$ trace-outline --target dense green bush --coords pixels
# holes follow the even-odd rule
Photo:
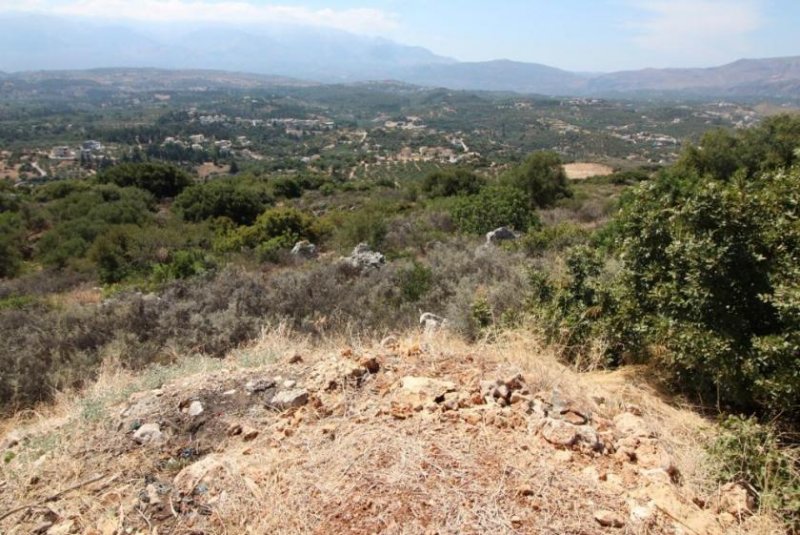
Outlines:
[[[22,252],[23,240],[23,222],[19,214],[11,212],[0,212],[0,279],[17,275],[20,269],[23,256]]]
[[[485,184],[486,180],[467,169],[459,168],[458,169],[438,170],[427,175],[423,180],[421,190],[430,197],[447,197],[461,195],[472,195],[478,193]]]
[[[557,153],[544,151],[533,153],[520,165],[509,171],[503,178],[504,183],[521,191],[530,209],[552,206],[559,198],[568,197],[572,195],[563,167],[563,163]]]
[[[475,195],[457,198],[453,204],[450,211],[455,224],[461,232],[472,233],[485,233],[502,226],[508,226],[520,231],[525,231],[538,225],[538,218],[529,206],[523,194],[516,188],[500,186],[490,186]]]
[[[747,179],[741,171],[728,181],[706,180],[665,175],[634,190],[625,203],[618,225],[619,245],[625,266],[621,299],[634,313],[640,330],[647,332],[649,341],[669,349],[660,356],[661,366],[676,387],[731,407],[797,415],[800,404],[800,196],[800,169],[766,174]]]
[[[151,222],[153,218],[154,203],[151,194],[136,188],[122,188],[112,185],[99,185],[86,190],[73,191],[65,196],[50,203],[47,210],[51,224],[51,229],[44,233],[36,246],[38,259],[47,265],[63,267],[84,258],[95,239],[115,225],[131,225],[142,226]]]
[[[222,179],[189,187],[182,192],[175,200],[174,207],[184,220],[196,222],[216,218],[225,217],[240,225],[250,225],[272,202],[272,197],[268,192],[266,186],[247,179],[235,178],[233,179]]]
[[[297,242],[301,240],[315,241],[319,235],[319,228],[314,217],[295,208],[285,207],[280,207],[268,210],[261,214],[252,225],[238,228],[227,233],[218,242],[217,247],[222,250],[231,251],[247,249],[256,251],[262,260],[275,261],[279,252],[291,248]]]
[[[178,168],[168,164],[152,162],[144,163],[123,163],[104,170],[97,175],[97,180],[101,183],[114,184],[120,187],[136,187],[148,191],[158,198],[174,197],[191,184],[191,179],[185,172]]]

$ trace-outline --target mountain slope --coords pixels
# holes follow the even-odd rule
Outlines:
[[[795,90],[800,82],[800,56],[795,57],[760,59],[744,59],[723,66],[701,69],[648,69],[607,74],[591,79],[588,83],[585,90],[589,93],[648,91],[660,91],[671,92],[682,91],[721,94],[757,95],[761,93],[773,93],[783,96],[799,96]]]
[[[428,86],[440,86],[455,89],[472,89],[547,94],[565,94],[574,93],[582,88],[586,82],[586,77],[540,64],[524,63],[505,60],[497,61],[420,66],[402,73],[399,77],[406,82]]]

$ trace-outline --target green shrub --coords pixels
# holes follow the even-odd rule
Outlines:
[[[251,226],[241,227],[226,234],[218,242],[218,247],[223,250],[233,251],[244,249],[254,250],[262,260],[275,261],[280,251],[291,248],[297,241],[304,240],[315,241],[319,235],[319,227],[316,220],[311,216],[297,209],[288,207],[281,207],[268,210],[261,214]]]
[[[797,260],[800,255],[800,168],[746,179],[741,171],[727,181],[679,178],[667,174],[634,190],[624,205],[616,230],[625,270],[621,286],[621,306],[630,310],[638,331],[647,332],[649,342],[669,349],[660,355],[659,366],[677,388],[740,410],[784,412],[787,407],[800,407],[800,271]],[[796,418],[797,410],[785,416]]]
[[[480,234],[488,232],[502,226],[509,226],[521,232],[538,226],[538,218],[528,205],[524,196],[515,188],[499,186],[492,186],[484,189],[476,195],[457,198],[451,207],[450,212],[455,225],[463,232]]]
[[[106,184],[114,184],[120,187],[136,187],[148,191],[158,198],[176,197],[184,188],[190,185],[191,179],[185,172],[174,166],[162,163],[147,162],[145,163],[127,163],[119,164],[104,170],[97,175],[98,182]]]
[[[431,269],[415,261],[411,266],[400,273],[400,282],[401,295],[405,301],[414,302],[418,301],[431,289],[433,275]]]
[[[338,215],[338,220],[333,226],[333,238],[340,248],[349,249],[362,242],[366,242],[374,249],[381,249],[389,228],[387,220],[389,214],[373,207],[367,207],[354,212]]]
[[[461,168],[458,169],[444,170],[437,170],[427,175],[423,180],[421,188],[429,197],[446,197],[462,195],[472,195],[477,193],[485,184],[485,180],[469,170]]]
[[[224,217],[240,225],[250,225],[272,202],[272,197],[267,191],[266,186],[242,179],[223,179],[192,186],[184,190],[175,200],[174,207],[184,220],[196,222],[217,218]]]
[[[557,153],[543,151],[533,153],[519,166],[508,172],[503,178],[504,183],[521,191],[530,209],[552,206],[558,199],[572,195],[565,172],[563,168],[563,163]]]
[[[782,516],[791,534],[800,529],[800,450],[795,446],[788,446],[776,429],[773,424],[761,424],[754,418],[730,416],[722,420],[722,432],[708,449],[720,483],[743,482],[756,491],[761,509]]]

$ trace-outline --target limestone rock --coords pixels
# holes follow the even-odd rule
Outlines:
[[[201,415],[204,411],[204,407],[200,401],[192,401],[188,409],[188,416],[195,417]]]
[[[366,243],[360,243],[355,247],[350,256],[343,259],[346,265],[365,274],[372,270],[379,269],[385,264],[385,258],[383,254],[371,250],[370,246]]]
[[[173,480],[174,489],[179,493],[186,496],[192,495],[197,487],[202,483],[208,485],[226,474],[231,474],[235,473],[235,468],[230,460],[222,455],[214,454],[210,454],[202,459],[182,469]]]
[[[486,244],[495,245],[503,241],[512,241],[517,239],[517,235],[512,230],[507,227],[500,227],[496,229],[487,233],[486,236]]]
[[[307,259],[311,259],[316,258],[317,254],[317,246],[307,240],[303,240],[296,243],[292,249],[291,252],[292,255],[298,258]]]
[[[456,385],[451,382],[425,377],[406,376],[401,379],[401,395],[405,397],[410,401],[418,402],[422,404],[430,402],[443,402],[446,394],[456,390]]]
[[[596,451],[602,449],[602,445],[594,429],[589,426],[577,426],[565,421],[551,418],[546,418],[541,429],[542,436],[549,442],[554,445],[566,448],[577,448],[583,451]]]
[[[141,445],[157,444],[163,441],[163,435],[158,424],[152,423],[145,424],[138,428],[133,435],[133,440]]]
[[[430,313],[426,312],[421,315],[419,321],[420,324],[426,332],[430,332],[438,330],[446,326],[447,320],[440,316]]]
[[[287,390],[277,393],[270,401],[269,405],[280,410],[285,410],[302,406],[308,403],[309,399],[309,393],[304,389],[296,389]]]

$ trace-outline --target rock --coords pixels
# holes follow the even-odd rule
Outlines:
[[[611,511],[605,510],[599,510],[594,513],[594,518],[597,523],[604,527],[608,527],[619,528],[623,527],[625,523],[621,517],[615,513]]]
[[[602,449],[602,445],[595,431],[589,426],[577,426],[565,421],[551,418],[546,418],[541,429],[542,436],[549,442],[554,445],[566,448],[577,448],[583,451],[597,451]]]
[[[383,254],[371,250],[370,246],[366,243],[361,243],[354,248],[350,256],[343,259],[345,264],[359,271],[363,274],[367,273],[372,270],[379,269],[385,264],[385,258]]]
[[[512,241],[517,239],[517,235],[513,231],[507,227],[500,227],[486,234],[486,243],[489,244],[495,245],[503,241]]]
[[[419,321],[420,324],[426,332],[434,332],[446,326],[447,320],[440,316],[430,313],[426,312],[421,315]]]
[[[245,390],[249,393],[253,394],[263,392],[276,387],[276,383],[274,380],[262,378],[263,379],[253,379],[249,381],[245,384]]]
[[[276,393],[270,401],[269,405],[280,410],[285,410],[302,406],[308,403],[309,399],[309,393],[304,389],[292,389]]]
[[[173,481],[174,490],[184,496],[190,496],[195,493],[195,490],[202,484],[208,487],[223,476],[235,473],[235,468],[229,456],[224,456],[220,454],[210,454],[202,459],[182,469],[176,476]]]
[[[201,415],[204,411],[204,407],[200,401],[192,401],[188,409],[188,416],[195,417]]]
[[[312,259],[317,257],[317,246],[307,240],[303,240],[296,243],[292,249],[291,254],[296,257],[304,259]]]
[[[447,393],[455,391],[456,387],[454,383],[426,377],[422,377],[406,376],[401,379],[401,394],[406,397],[409,401],[424,404],[430,402],[434,402],[438,403],[443,402]]]
[[[259,431],[253,428],[245,425],[242,429],[242,437],[245,442],[251,441],[258,437]]]
[[[339,388],[346,384],[353,385],[358,385],[363,377],[368,371],[365,367],[354,361],[349,359],[342,359],[334,358],[317,363],[307,382],[312,388],[317,390],[328,391]]]
[[[730,483],[725,485],[720,489],[719,496],[718,512],[731,514],[735,517],[740,518],[752,514],[755,509],[755,498],[751,492],[741,483]]]
[[[292,389],[296,387],[297,383],[296,381],[292,380],[285,380],[282,385],[284,389]]]
[[[133,440],[141,445],[157,444],[163,441],[163,435],[158,424],[152,423],[145,424],[138,428],[133,435]]]
[[[299,354],[295,354],[289,359],[289,364],[299,364],[303,362],[303,357]]]
[[[643,418],[630,412],[624,412],[614,417],[613,421],[617,430],[624,435],[638,437],[650,437],[654,435],[648,428]]]

